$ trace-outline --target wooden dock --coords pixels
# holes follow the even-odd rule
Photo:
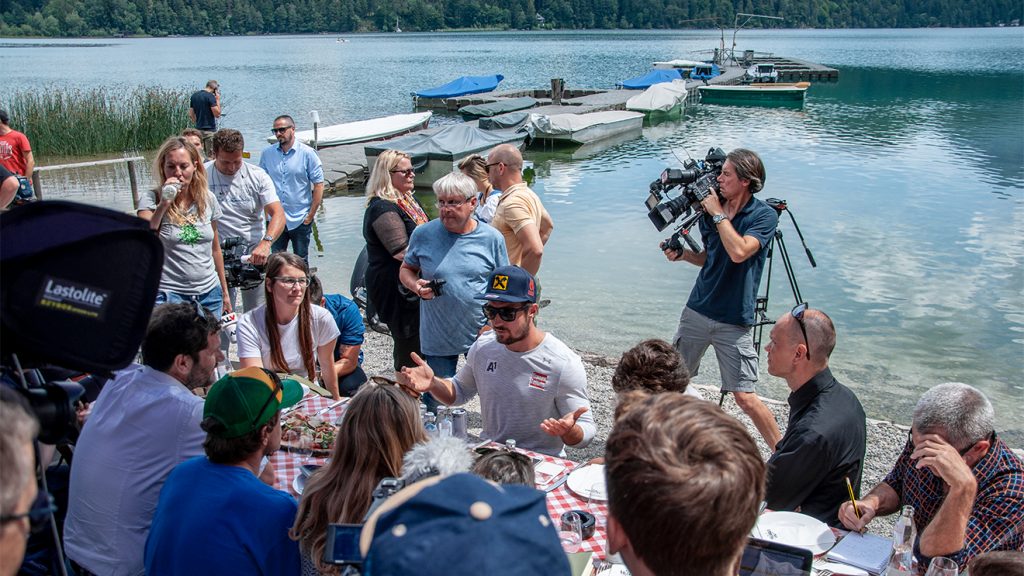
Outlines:
[[[538,100],[538,106],[526,110],[531,113],[550,115],[559,114],[580,114],[612,110],[624,110],[627,99],[640,93],[638,90],[577,88],[568,87],[563,90],[560,104],[554,104],[551,88],[533,89],[503,90],[444,99],[415,99],[417,109],[456,111],[464,106],[491,103],[506,99],[528,96]],[[318,152],[323,164],[326,184],[324,193],[346,195],[363,194],[369,174],[364,148],[367,142],[320,149]],[[833,82],[838,80],[839,70],[791,58],[763,55],[753,59],[752,63],[774,63],[781,82],[795,82],[804,81]],[[740,83],[747,69],[743,66],[723,66],[721,74],[706,83],[713,85],[732,85]],[[703,81],[686,79],[687,105],[699,99],[699,86],[704,85]],[[422,132],[431,133],[441,128],[428,128]]]

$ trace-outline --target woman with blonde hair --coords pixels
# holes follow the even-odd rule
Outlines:
[[[166,140],[158,151],[153,168],[156,187],[140,199],[137,215],[150,222],[151,229],[158,234],[165,250],[164,264],[157,297],[157,304],[169,302],[195,302],[205,307],[218,318],[231,311],[216,221],[223,215],[213,195],[208,189],[206,172],[198,150],[184,138],[175,136]]]
[[[461,160],[458,165],[461,172],[472,179],[476,185],[478,193],[475,214],[478,220],[489,224],[494,216],[502,191],[494,189],[488,178],[487,160],[476,153]]]
[[[374,377],[357,392],[345,411],[329,464],[314,473],[307,479],[290,537],[299,541],[304,559],[304,574],[338,574],[338,567],[324,564],[323,559],[328,523],[361,524],[372,502],[372,492],[382,478],[400,476],[405,453],[417,444],[427,440],[420,418],[416,401],[399,386]]]
[[[330,312],[310,300],[306,295],[310,280],[308,265],[302,257],[290,252],[272,253],[267,262],[265,285],[265,303],[242,316],[238,323],[236,336],[241,367],[257,366],[278,372],[298,375],[317,381],[317,360],[320,366],[319,379],[335,400],[340,398],[337,373],[334,369],[334,347],[340,332]]]
[[[394,342],[393,362],[396,372],[404,366],[415,367],[409,355],[413,352],[420,353],[419,336],[419,301],[416,295],[400,292],[399,272],[412,233],[416,226],[427,223],[428,218],[413,194],[415,175],[410,157],[406,153],[388,149],[379,155],[373,167],[367,187],[367,207],[364,214],[363,233],[367,246],[366,290],[368,299],[380,318],[388,327]]]

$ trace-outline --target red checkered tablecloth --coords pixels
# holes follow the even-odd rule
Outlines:
[[[606,520],[608,513],[607,503],[594,501],[588,504],[587,498],[576,495],[568,487],[564,481],[559,487],[547,493],[546,501],[549,514],[557,529],[562,514],[571,510],[582,510],[594,515],[597,525],[593,536],[582,542],[581,551],[593,552],[595,557],[602,558],[606,557]],[[271,456],[270,461],[274,466],[278,477],[274,487],[300,498],[293,488],[293,483],[299,472],[302,456],[282,449]],[[556,483],[581,465],[572,461],[524,450],[525,454],[565,467],[565,471],[552,480]],[[313,394],[298,410],[311,415],[331,405],[333,400]],[[333,409],[321,416],[324,420],[338,419],[347,407],[347,403]],[[307,461],[311,464],[324,464],[326,458],[312,457]]]

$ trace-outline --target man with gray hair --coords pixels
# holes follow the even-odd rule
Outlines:
[[[7,399],[7,389],[0,403],[0,576],[8,576],[16,574],[21,566],[33,516],[32,507],[37,495],[37,485],[34,474],[35,458],[33,443],[38,430],[38,425],[34,417],[28,414],[20,404]]]
[[[418,227],[412,233],[399,275],[402,284],[422,300],[420,307],[420,343],[424,359],[438,377],[449,378],[455,375],[459,356],[466,353],[486,324],[482,308],[475,298],[486,290],[488,277],[493,270],[509,263],[504,240],[499,232],[489,225],[478,221],[473,216],[477,202],[476,185],[472,179],[458,172],[453,172],[437,180],[433,186],[440,218]],[[436,408],[436,402],[428,394],[425,398],[429,409]]]
[[[914,552],[922,566],[926,566],[932,557],[943,556],[952,558],[963,571],[974,556],[993,550],[1021,550],[1024,542],[1024,464],[994,432],[994,410],[988,399],[977,389],[963,383],[947,383],[932,388],[923,395],[914,409],[912,426],[906,445],[889,475],[863,499],[856,501],[856,508],[848,502],[840,508],[839,518],[848,529],[860,530],[876,516],[892,514],[904,506],[913,506],[915,522],[919,536]]]

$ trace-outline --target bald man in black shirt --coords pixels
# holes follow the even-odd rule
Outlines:
[[[839,526],[837,515],[840,504],[850,499],[845,480],[849,478],[855,493],[859,493],[866,443],[865,413],[855,394],[835,379],[828,366],[829,357],[835,346],[835,331],[831,319],[822,311],[810,309],[804,302],[778,320],[770,333],[770,341],[767,346],[769,374],[785,379],[791,391],[789,398],[790,414],[785,434],[768,462],[769,469],[766,496],[768,509],[798,511],[834,526]]]

